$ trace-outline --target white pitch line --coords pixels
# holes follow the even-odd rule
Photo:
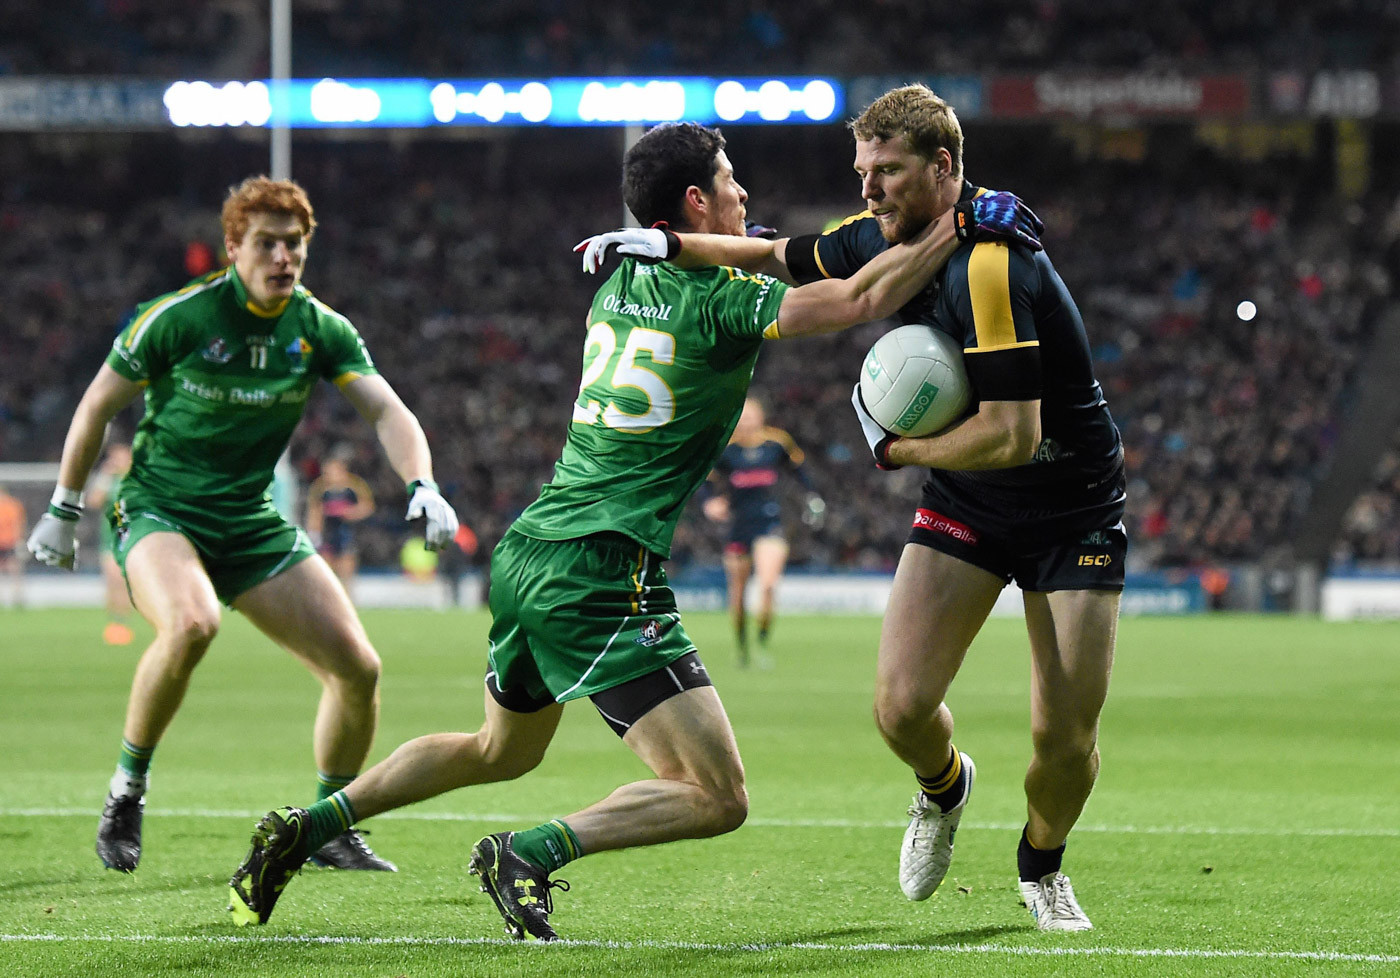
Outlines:
[[[1374,964],[1400,964],[1400,955],[1351,953],[1328,951],[1266,951],[1262,950],[1092,947],[934,944],[781,942],[718,943],[642,940],[638,941],[562,940],[546,943],[525,943],[503,938],[307,936],[290,935],[254,936],[232,935],[100,935],[0,934],[0,943],[126,943],[240,945],[244,944],[324,946],[492,946],[534,948],[584,948],[614,950],[674,950],[716,952],[816,951],[846,953],[938,953],[968,955],[1004,955],[1018,957],[1096,957],[1285,960]]]
[[[1082,824],[1075,827],[1076,832],[1115,834],[1286,837],[1315,837],[1400,838],[1399,828],[1194,826]],[[469,813],[401,811],[377,815],[375,819],[436,822],[489,823],[539,823],[552,816],[540,813]],[[907,820],[789,819],[751,816],[745,824],[751,827],[799,828],[877,829],[906,828]],[[161,817],[231,818],[257,820],[266,810],[176,809],[147,808],[147,815]],[[0,808],[0,818],[73,817],[97,817],[95,808]],[[964,821],[961,827],[974,830],[1021,831],[1024,823],[1008,823]]]

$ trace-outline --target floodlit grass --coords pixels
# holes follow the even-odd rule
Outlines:
[[[949,698],[958,719],[958,745],[977,759],[979,780],[944,891],[922,905],[903,900],[894,873],[912,779],[881,743],[869,715],[877,619],[785,616],[777,626],[774,671],[738,672],[722,617],[686,617],[731,715],[748,768],[751,821],[729,837],[591,857],[565,868],[574,891],[558,895],[554,921],[567,945],[514,945],[465,868],[468,847],[485,831],[526,827],[579,808],[645,771],[584,702],[568,709],[555,746],[541,768],[516,783],[466,790],[370,821],[373,845],[402,867],[397,875],[308,871],[293,881],[267,927],[236,930],[225,915],[227,877],[241,858],[255,817],[275,805],[311,801],[314,775],[308,740],[318,688],[302,669],[231,612],[154,764],[142,868],[130,877],[103,870],[92,850],[96,816],[116,757],[127,687],[138,650],[104,647],[96,611],[0,612],[0,976],[274,976],[599,975],[1152,975],[1377,975],[1400,973],[1400,624],[1331,625],[1311,620],[1245,617],[1126,620],[1102,736],[1103,776],[1067,852],[1066,867],[1097,930],[1083,935],[1040,935],[1015,896],[1015,845],[1025,816],[1021,780],[1028,757],[1028,660],[1020,622],[989,622]],[[364,620],[385,661],[382,721],[373,760],[422,732],[473,728],[480,722],[486,617],[455,613],[368,612]]]

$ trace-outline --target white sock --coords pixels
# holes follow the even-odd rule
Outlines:
[[[147,790],[149,777],[133,775],[118,765],[109,784],[109,792],[116,797],[143,797]]]

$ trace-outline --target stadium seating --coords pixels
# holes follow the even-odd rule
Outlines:
[[[1303,183],[1258,185],[1229,164],[1204,157],[1183,178],[1157,167],[1083,163],[1052,179],[999,162],[996,172],[1033,202],[1048,224],[1047,247],[1085,313],[1107,396],[1126,439],[1132,483],[1133,567],[1154,568],[1259,560],[1285,548],[1332,443],[1352,373],[1382,304],[1396,288],[1397,222],[1362,220],[1380,204],[1347,207],[1302,197]],[[418,413],[432,440],[440,479],[488,547],[549,476],[576,386],[582,317],[597,281],[580,273],[570,247],[584,234],[619,223],[616,143],[604,135],[544,133],[494,142],[308,143],[298,148],[297,175],[310,187],[320,221],[305,282],[360,326],[380,367]],[[264,167],[264,149],[253,142],[95,137],[47,154],[41,168],[20,148],[0,149],[0,266],[7,268],[7,329],[0,333],[0,459],[56,458],[70,413],[133,301],[177,287],[210,264],[221,248],[214,209],[226,185]],[[793,558],[803,564],[886,569],[893,565],[907,530],[902,515],[916,499],[918,472],[878,473],[871,468],[846,400],[856,367],[880,325],[827,339],[770,346],[760,360],[755,387],[806,452],[816,486],[833,505],[821,532],[794,525]],[[754,215],[791,233],[811,230],[814,200],[833,218],[859,209],[842,148],[827,167],[803,169],[799,186],[783,185],[784,168],[764,166],[763,143],[736,129],[731,153],[754,197]],[[313,400],[293,450],[306,482],[330,446],[350,438],[376,459],[371,432],[328,388]],[[394,563],[403,531],[398,481],[383,462],[367,474],[385,506],[364,533],[366,565]],[[718,531],[693,514],[677,537],[677,560],[716,561]],[[1378,544],[1348,537],[1351,553],[1369,557]],[[1258,318],[1246,322],[1235,313],[1245,299],[1257,303]],[[175,185],[153,181],[157,172],[183,174]],[[792,132],[765,140],[830,139]]]

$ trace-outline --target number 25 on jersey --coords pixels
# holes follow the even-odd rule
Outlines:
[[[580,393],[573,410],[572,422],[592,425],[601,424],[609,428],[630,433],[642,433],[669,423],[674,418],[675,402],[671,388],[657,372],[636,362],[643,352],[653,366],[673,364],[675,357],[675,337],[668,333],[642,327],[632,327],[619,354],[616,330],[606,322],[598,322],[591,326],[586,339]],[[629,413],[618,406],[619,399],[636,407],[643,400],[646,408],[640,413]],[[605,403],[593,397],[607,398]],[[601,383],[606,373],[608,381]]]

